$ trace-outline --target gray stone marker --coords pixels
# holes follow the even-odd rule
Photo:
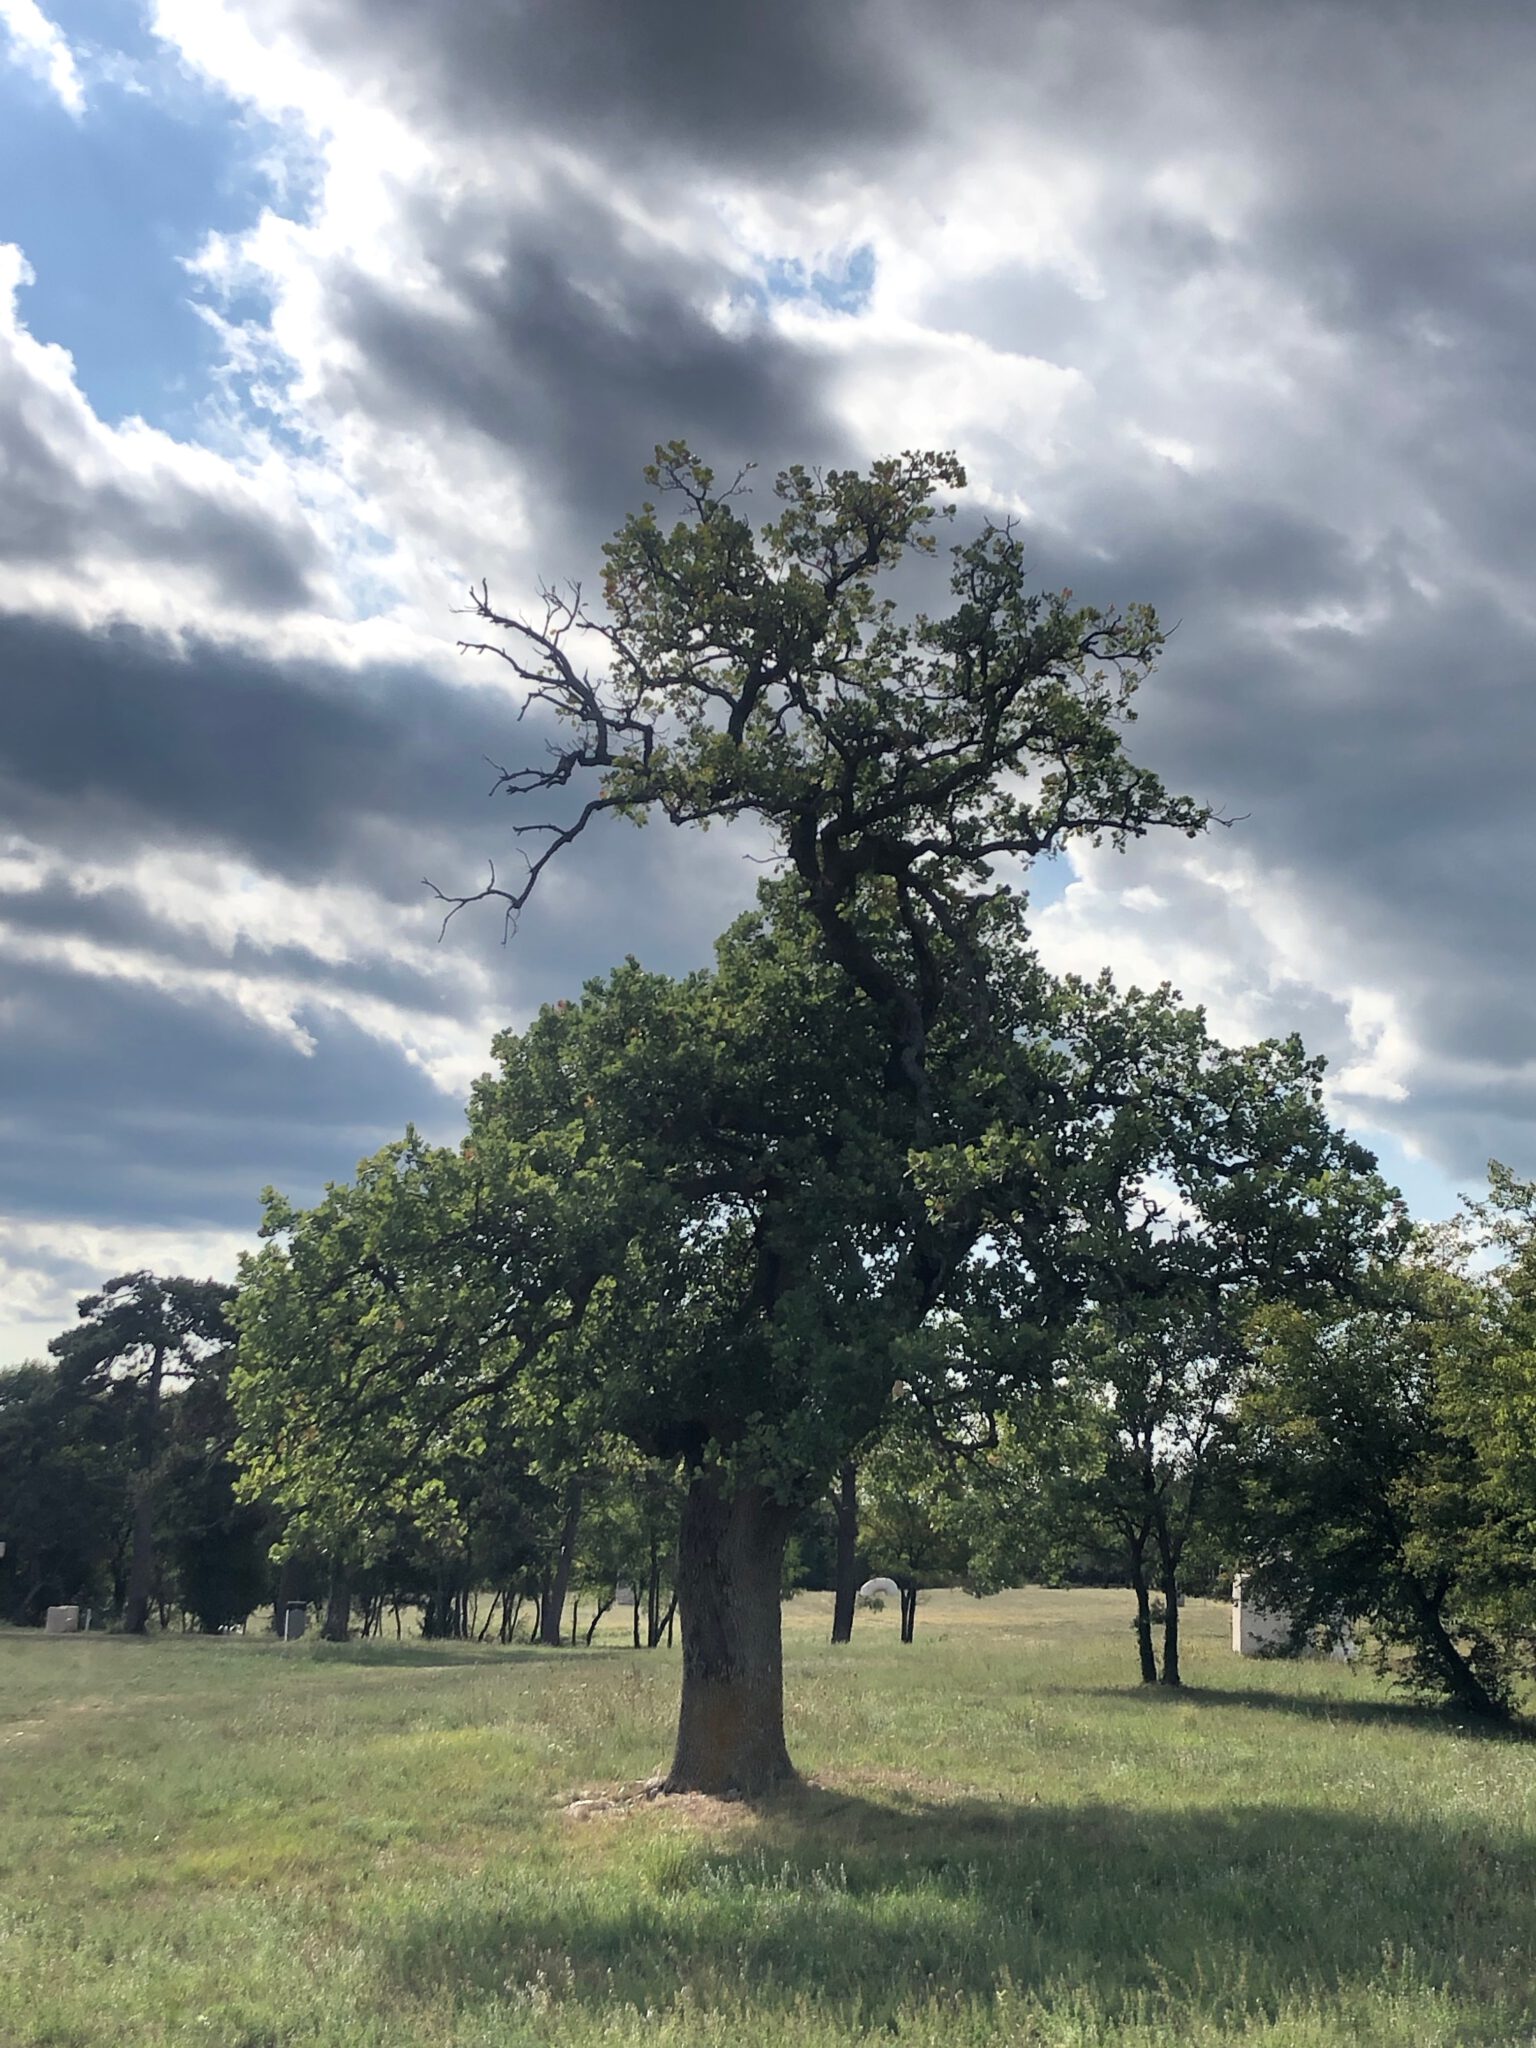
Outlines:
[[[284,1641],[297,1640],[305,1634],[307,1625],[307,1604],[299,1602],[288,1603],[285,1613],[282,1637]]]
[[[45,1633],[55,1635],[75,1633],[80,1629],[80,1609],[78,1604],[51,1606],[46,1610]]]

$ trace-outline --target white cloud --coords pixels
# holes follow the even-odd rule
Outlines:
[[[255,1246],[254,1222],[250,1232],[179,1227],[105,1226],[77,1220],[40,1220],[0,1213],[0,1369],[30,1357],[43,1358],[48,1340],[70,1324],[75,1299],[117,1274],[145,1269],[197,1278],[234,1279],[240,1253]]]
[[[0,24],[8,38],[8,51],[12,62],[47,85],[63,107],[76,117],[85,111],[85,96],[73,52],[66,38],[33,0],[0,0]]]

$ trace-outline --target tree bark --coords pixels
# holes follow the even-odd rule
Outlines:
[[[836,1644],[850,1643],[855,1614],[858,1585],[857,1545],[858,1539],[857,1474],[855,1465],[850,1461],[842,1465],[836,1502],[837,1534],[835,1596],[831,1643]]]
[[[614,1601],[598,1599],[594,1612],[585,1632],[584,1640],[587,1647],[591,1647],[596,1629],[605,1615],[614,1606]]]
[[[345,1568],[338,1566],[333,1567],[329,1588],[326,1614],[321,1637],[328,1642],[347,1642],[350,1633],[351,1601],[350,1582]]]
[[[1155,1523],[1155,1529],[1160,1567],[1160,1583],[1164,1603],[1162,1668],[1160,1683],[1167,1687],[1181,1687],[1178,1568],[1183,1543],[1169,1526],[1161,1501]]]
[[[795,1777],[784,1740],[781,1626],[783,1556],[794,1515],[755,1484],[728,1491],[717,1472],[705,1469],[694,1474],[683,1511],[678,1556],[678,1602],[683,1635],[682,1693],[676,1747],[666,1790],[755,1796]]]
[[[132,1542],[122,1627],[126,1633],[145,1633],[155,1579],[154,1528],[155,1503],[154,1470],[159,1448],[159,1421],[166,1346],[156,1345],[147,1382],[139,1449],[139,1467],[136,1478]]]
[[[582,1501],[582,1483],[572,1479],[567,1490],[565,1516],[556,1563],[547,1598],[541,1601],[539,1640],[548,1647],[563,1648],[563,1616],[573,1570]]]

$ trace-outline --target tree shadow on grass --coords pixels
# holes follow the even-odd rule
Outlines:
[[[1079,1697],[1142,1703],[1153,1709],[1161,1706],[1232,1707],[1285,1714],[1323,1722],[1398,1728],[1406,1727],[1461,1736],[1475,1736],[1497,1742],[1524,1744],[1536,1743],[1536,1726],[1526,1719],[1502,1722],[1458,1711],[1455,1707],[1405,1699],[1356,1699],[1325,1692],[1301,1693],[1187,1684],[1176,1688],[1148,1686],[1057,1688]]]
[[[472,2007],[562,2002],[574,2008],[754,2015],[813,2010],[848,2027],[899,2029],[915,2010],[1069,2005],[1112,2019],[1235,2028],[1293,2007],[1326,2008],[1353,1993],[1439,1996],[1506,2038],[1536,2020],[1536,1960],[1529,1943],[1536,1842],[1271,1804],[1216,1810],[872,1799],[809,1787],[723,1821],[690,1825],[663,1801],[590,1826],[610,1830],[597,1855],[571,1855],[560,1869],[516,1867],[386,1914],[380,1962],[402,1993]]]

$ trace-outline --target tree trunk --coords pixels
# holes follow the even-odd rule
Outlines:
[[[1178,1687],[1182,1684],[1180,1665],[1178,1587],[1176,1573],[1170,1570],[1163,1580],[1163,1594],[1165,1609],[1163,1625],[1163,1656],[1160,1683],[1168,1687]]]
[[[783,1555],[794,1515],[754,1484],[727,1493],[717,1472],[704,1470],[694,1474],[683,1511],[678,1556],[678,1600],[683,1636],[683,1680],[677,1742],[666,1790],[755,1796],[795,1776],[784,1741],[781,1625]]]
[[[161,1344],[154,1351],[146,1389],[143,1420],[141,1424],[131,1549],[122,1627],[126,1633],[145,1633],[155,1579],[154,1530],[155,1500],[154,1471],[159,1449],[159,1418],[166,1348]]]
[[[856,1468],[851,1460],[842,1465],[836,1504],[837,1538],[834,1612],[831,1636],[832,1644],[850,1643],[854,1621],[859,1577],[857,1559],[858,1525]]]
[[[330,1642],[347,1642],[350,1633],[351,1601],[350,1583],[345,1568],[336,1565],[332,1571],[322,1638]]]
[[[1135,1626],[1142,1684],[1156,1685],[1159,1676],[1154,1646],[1150,1593],[1145,1560],[1146,1537],[1144,1532],[1140,1539],[1130,1538],[1128,1545],[1130,1569],[1136,1600],[1136,1615]]]
[[[1439,1603],[1414,1582],[1409,1581],[1409,1597],[1418,1617],[1425,1642],[1444,1675],[1447,1692],[1452,1703],[1468,1713],[1494,1720],[1508,1720],[1508,1707],[1489,1692],[1460,1651],[1444,1624]]]
[[[584,1642],[589,1648],[592,1644],[596,1629],[605,1615],[615,1603],[611,1600],[598,1599],[592,1618],[585,1632]]]
[[[900,1621],[900,1641],[904,1644],[910,1644],[914,1639],[916,1610],[919,1590],[915,1581],[899,1581]]]
[[[1157,1527],[1157,1537],[1161,1570],[1161,1586],[1164,1602],[1164,1634],[1161,1685],[1179,1688],[1182,1684],[1179,1657],[1178,1563],[1182,1544],[1176,1541],[1160,1511]]]
[[[582,1483],[578,1480],[571,1480],[566,1497],[566,1511],[554,1573],[547,1596],[541,1602],[539,1641],[550,1647],[559,1648],[563,1646],[562,1624],[566,1600],[573,1570],[582,1499]]]

